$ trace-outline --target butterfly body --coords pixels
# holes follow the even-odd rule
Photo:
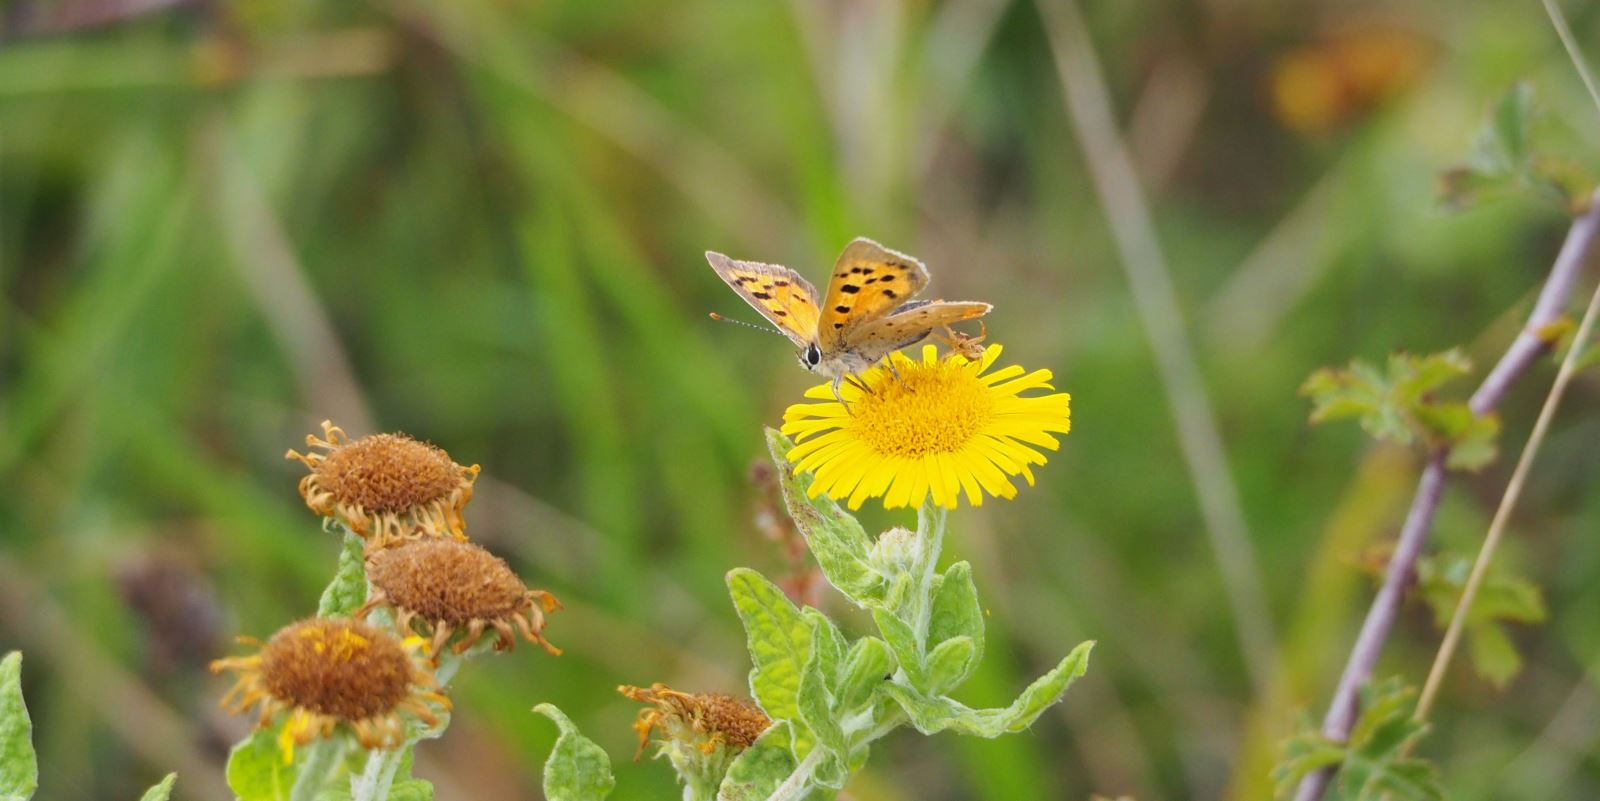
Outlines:
[[[791,269],[778,265],[736,260],[709,250],[706,258],[716,273],[797,347],[801,366],[832,379],[836,388],[847,377],[861,373],[895,351],[921,341],[936,328],[985,315],[993,308],[989,303],[912,300],[929,283],[928,271],[919,260],[859,237],[845,247],[829,276],[826,294],[819,299],[814,287]]]

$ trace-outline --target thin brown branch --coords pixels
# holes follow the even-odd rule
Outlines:
[[[1338,743],[1347,740],[1357,717],[1357,691],[1369,680],[1398,612],[1405,586],[1410,580],[1442,495],[1445,478],[1445,451],[1434,452],[1427,464],[1380,589],[1369,610],[1337,686],[1322,725],[1322,735]],[[1600,223],[1600,191],[1595,193],[1586,212],[1574,221],[1527,324],[1468,402],[1475,415],[1493,411],[1512,384],[1552,345],[1544,330],[1562,316],[1579,274],[1593,250]],[[1317,801],[1322,798],[1335,771],[1331,767],[1308,775],[1300,784],[1295,801]]]

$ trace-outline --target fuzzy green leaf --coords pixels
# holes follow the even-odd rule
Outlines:
[[[820,675],[824,678],[826,686],[831,687],[836,684],[847,647],[847,643],[838,628],[826,615],[811,607],[807,607],[801,610],[802,618],[811,626],[814,651],[811,661],[819,661]]]
[[[276,731],[270,728],[257,730],[234,746],[230,753],[225,772],[227,784],[240,801],[284,801],[289,798],[297,773],[294,764],[286,764],[277,742]]]
[[[792,751],[792,735],[790,723],[779,720],[733,761],[718,791],[718,801],[765,801],[798,766]]]
[[[962,561],[952,565],[946,570],[934,600],[929,628],[928,642],[934,645],[934,651],[929,654],[929,671],[948,669],[934,664],[940,645],[959,637],[965,638],[971,642],[970,654],[964,663],[953,665],[960,668],[950,675],[948,687],[957,686],[971,676],[981,662],[984,648],[985,625],[983,611],[972,576],[970,563]]]
[[[802,672],[811,655],[812,626],[778,587],[753,570],[738,568],[728,572],[726,580],[737,612],[746,630],[748,646],[754,666],[750,674],[751,693],[768,716],[775,720],[798,721],[798,697]],[[802,746],[809,738],[797,732],[797,739]]]
[[[848,714],[864,707],[871,701],[873,692],[887,680],[894,669],[895,659],[890,647],[882,640],[875,637],[864,637],[853,644],[845,657],[836,691],[836,707],[844,713]]]
[[[978,662],[976,645],[970,637],[962,636],[948,639],[938,645],[928,656],[926,670],[926,680],[929,691],[934,694],[941,694],[949,691],[960,685],[974,670]]]
[[[177,778],[177,773],[169,773],[161,782],[147,790],[141,798],[141,801],[168,801]]]
[[[1594,183],[1580,164],[1542,152],[1540,133],[1550,133],[1537,104],[1531,86],[1519,82],[1496,103],[1479,133],[1466,163],[1444,172],[1441,183],[1441,198],[1448,209],[1457,210],[1468,208],[1488,200],[1520,193],[1529,194],[1555,203],[1570,211],[1576,209]]]
[[[21,653],[13,651],[0,660],[0,801],[27,801],[38,787],[37,759],[32,742],[32,724],[21,692]]]
[[[551,719],[560,728],[560,734],[545,765],[543,787],[547,801],[603,801],[616,787],[609,759],[604,750],[581,734],[569,718],[556,706],[546,703],[534,707],[534,711]]]
[[[827,580],[855,604],[864,608],[883,607],[890,587],[888,579],[871,566],[866,557],[872,541],[859,522],[831,498],[821,495],[814,499],[807,497],[807,491],[813,479],[811,475],[794,471],[786,455],[794,446],[793,442],[774,429],[768,428],[766,432],[767,443],[779,478],[783,496],[791,517],[806,540],[810,550]]]
[[[884,685],[883,691],[895,699],[919,731],[927,735],[949,730],[962,734],[990,738],[1025,730],[1050,706],[1059,701],[1072,682],[1086,671],[1089,654],[1094,642],[1081,643],[1054,668],[1025,689],[1012,704],[1004,708],[974,710],[946,697],[930,697],[902,684],[892,682]]]
[[[834,754],[846,753],[847,745],[834,709],[834,702],[830,687],[837,664],[836,660],[831,664],[824,652],[829,649],[824,643],[827,637],[819,633],[813,637],[811,653],[802,674],[797,699],[800,720],[814,736],[819,746]]]
[[[873,610],[873,618],[911,687],[924,691],[927,686],[924,665],[917,645],[915,632],[910,625],[888,610]]]
[[[318,617],[338,617],[350,615],[366,601],[367,583],[365,573],[364,552],[365,542],[359,537],[346,530],[334,577],[321,596],[318,608]]]

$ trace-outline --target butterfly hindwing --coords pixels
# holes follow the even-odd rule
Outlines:
[[[818,324],[818,339],[824,350],[838,350],[845,342],[855,340],[851,330],[888,315],[923,289],[929,281],[928,272],[922,263],[913,257],[888,249],[869,239],[857,238],[848,244],[838,259],[830,276]]]
[[[991,303],[979,302],[924,301],[912,303],[893,313],[864,324],[852,337],[851,347],[867,360],[875,362],[893,351],[919,342],[935,328],[984,316],[992,309]]]
[[[736,260],[719,253],[708,251],[705,257],[718,275],[797,346],[803,347],[810,343],[817,334],[818,314],[815,287],[792,270],[779,265]]]

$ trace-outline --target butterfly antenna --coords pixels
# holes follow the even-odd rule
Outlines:
[[[755,324],[740,320],[729,318],[715,312],[710,312],[709,317],[713,320],[735,324],[762,332],[777,334],[781,336],[782,332],[774,328]]]

